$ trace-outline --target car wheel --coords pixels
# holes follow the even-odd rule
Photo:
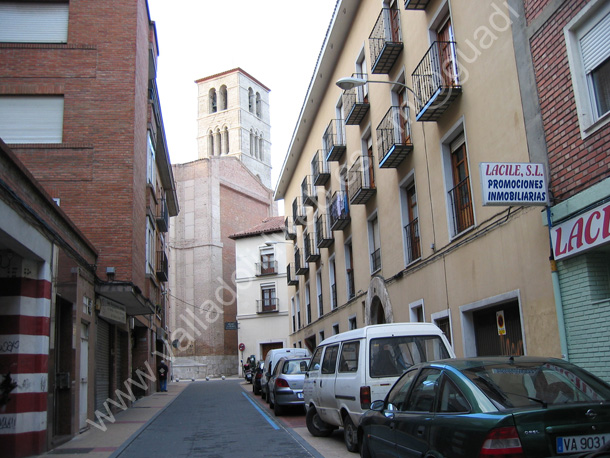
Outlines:
[[[253,394],[255,395],[259,395],[260,393],[260,388],[258,388],[256,384],[253,384]]]
[[[344,440],[347,450],[351,452],[358,452],[359,448],[358,446],[357,429],[351,419],[350,414],[346,413],[343,418]]]
[[[360,454],[361,458],[372,458],[369,447],[367,435],[363,433],[361,433],[360,448]]]
[[[330,436],[335,428],[323,421],[319,416],[315,408],[313,407],[307,408],[306,421],[307,428],[311,435],[315,437],[325,437]]]
[[[275,416],[280,416],[283,414],[283,410],[284,410],[282,406],[281,406],[276,402],[275,401],[274,408],[274,412]]]

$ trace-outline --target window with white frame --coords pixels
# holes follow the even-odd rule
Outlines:
[[[148,131],[147,142],[147,183],[155,187],[156,183],[156,168],[155,147],[152,136],[152,132]]]
[[[410,322],[425,322],[424,304],[422,299],[420,300],[409,304]]]
[[[352,330],[357,329],[357,317],[354,315],[348,318],[348,330]]]
[[[259,313],[278,312],[278,303],[276,293],[276,287],[274,283],[268,284],[261,284],[261,300],[260,304]]]
[[[277,261],[275,260],[275,256],[274,247],[264,246],[266,247],[260,247],[260,261],[257,266],[257,275],[266,275],[275,274],[277,271]]]
[[[336,323],[332,325],[333,335],[335,335],[339,334],[339,325],[340,324]]]
[[[330,289],[330,293],[331,311],[338,307],[337,297],[336,276],[335,267],[335,258],[333,254],[333,257],[329,259],[329,273]]]
[[[596,131],[600,127],[610,122],[610,3],[602,0],[590,1],[573,20],[564,28],[564,32],[581,133],[585,137]]]
[[[9,96],[0,96],[0,137],[5,143],[22,144],[62,143],[63,138],[64,97],[60,95],[49,95],[39,96],[27,95],[23,96],[11,95]]]
[[[155,228],[154,230],[155,225],[151,218],[147,217],[146,220],[146,273],[150,275],[154,275],[156,267],[156,249]]]
[[[323,305],[322,282],[322,278],[321,269],[319,269],[316,274],[316,283],[317,299],[318,313],[318,317],[320,318],[324,315]]]
[[[379,222],[377,216],[377,212],[368,221],[369,250],[370,254],[370,268],[371,274],[373,274],[381,269],[381,254],[380,241]]]
[[[0,2],[0,42],[23,43],[67,43],[68,31],[69,2],[14,2]]]
[[[307,325],[311,324],[312,320],[311,306],[310,285],[309,281],[307,281],[305,285],[305,291],[306,313],[306,323]]]

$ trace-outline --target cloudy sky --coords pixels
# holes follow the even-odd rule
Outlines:
[[[218,0],[148,0],[152,20],[156,23],[159,46],[158,75],[157,79],[171,163],[188,162],[197,159],[196,138],[197,94],[195,80],[238,67],[246,71],[270,89],[272,173],[272,184],[276,182],[335,6],[337,0],[309,0],[305,2],[292,0],[233,0],[229,2]]]

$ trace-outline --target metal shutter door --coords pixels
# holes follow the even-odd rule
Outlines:
[[[95,354],[96,368],[95,393],[95,409],[105,414],[107,413],[104,404],[110,396],[110,324],[101,319],[98,320],[97,327],[96,356]]]

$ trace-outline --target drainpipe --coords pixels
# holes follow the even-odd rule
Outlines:
[[[551,247],[551,253],[549,258],[550,262],[552,280],[555,302],[561,351],[561,357],[567,361],[569,361],[565,323],[562,298],[558,271],[556,262],[553,256],[552,246]],[[547,219],[547,223],[549,230],[549,240],[552,245],[551,229],[552,226],[551,221],[551,214],[550,207],[546,206]]]

